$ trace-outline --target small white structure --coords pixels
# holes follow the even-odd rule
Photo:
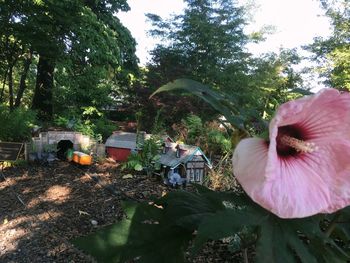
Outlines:
[[[50,131],[46,132],[41,132],[38,137],[32,138],[32,142],[27,146],[27,152],[37,153],[40,157],[43,152],[53,151],[57,151],[57,145],[60,141],[65,140],[71,141],[73,145],[73,149],[77,151],[91,152],[100,156],[104,156],[104,145],[100,144],[97,144],[95,140],[79,132],[67,131]]]

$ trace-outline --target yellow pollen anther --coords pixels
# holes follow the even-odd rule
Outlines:
[[[286,146],[288,146],[294,148],[297,152],[306,153],[311,153],[318,149],[318,148],[314,143],[306,142],[305,141],[294,138],[287,135],[284,135],[279,138],[279,142]]]

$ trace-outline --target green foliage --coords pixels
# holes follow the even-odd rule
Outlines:
[[[307,48],[314,53],[313,60],[318,63],[317,70],[321,76],[325,78],[325,84],[335,88],[350,90],[350,79],[349,77],[350,73],[349,52],[350,26],[349,22],[350,16],[350,5],[348,0],[320,0],[321,4],[325,11],[327,16],[330,20],[333,32],[332,32],[331,36],[326,39],[322,38],[315,38],[314,43]]]
[[[227,154],[227,153],[231,152],[233,147],[231,141],[228,137],[224,135],[224,133],[215,129],[211,129],[213,130],[209,130],[207,134],[207,141],[209,150],[215,153]]]
[[[215,109],[219,112],[224,115],[228,122],[230,122],[235,127],[239,129],[244,129],[243,114],[239,115],[238,107],[238,103],[236,103],[236,98],[231,96],[227,97],[223,94],[214,91],[208,87],[196,81],[188,79],[178,79],[162,86],[154,92],[151,96],[165,91],[184,90],[199,97],[209,104]]]
[[[160,151],[162,142],[159,136],[154,135],[150,138],[145,140],[138,140],[138,146],[139,152],[129,155],[127,162],[122,165],[123,169],[132,169],[138,171],[144,170],[149,176],[152,175],[155,170],[159,169],[159,165],[158,161],[160,157]],[[141,134],[138,135],[141,136]]]
[[[88,252],[96,258],[100,262],[106,262],[104,263],[113,262],[120,262],[120,258],[121,249],[125,244],[127,242],[130,230],[131,223],[134,217],[136,210],[139,209],[136,204],[128,203],[124,203],[123,205],[126,216],[125,219],[118,223],[105,228],[97,233],[94,233],[87,236],[74,239],[72,243],[77,246],[81,249]]]
[[[252,246],[256,246],[255,262],[308,262],[345,262],[350,259],[349,255],[332,239],[322,230],[321,226],[326,217],[321,215],[300,219],[283,219],[279,218],[257,205],[244,194],[214,192],[202,187],[197,186],[197,193],[191,193],[182,191],[172,192],[162,198],[155,201],[155,205],[140,204],[136,209],[134,216],[118,223],[109,231],[103,230],[84,238],[80,238],[74,243],[94,256],[103,254],[103,249],[99,249],[97,241],[101,244],[111,240],[111,236],[118,237],[118,228],[128,223],[128,233],[122,232],[123,242],[116,245],[111,244],[108,250],[113,251],[115,262],[124,262],[136,258],[143,262],[165,262],[184,262],[185,251],[191,251],[192,255],[196,254],[207,241],[239,236],[240,241],[235,243],[242,249]],[[189,247],[191,239],[193,245]]]
[[[160,209],[152,205],[142,204],[134,204],[130,203],[124,205],[127,218],[118,223],[106,228],[99,232],[91,235],[73,240],[73,244],[94,256],[100,262],[124,262],[128,259],[133,259],[142,256],[137,262],[181,262],[185,259],[181,249],[187,245],[187,241],[191,238],[191,233],[174,225],[170,225],[166,224],[166,215],[163,214]],[[124,246],[128,243],[128,247]]]
[[[177,91],[182,91],[188,92],[184,94],[192,94],[203,100],[224,116],[227,122],[231,124],[231,126],[227,126],[229,134],[238,131],[243,134],[259,134],[266,130],[266,124],[265,119],[272,118],[272,113],[279,103],[289,98],[295,98],[301,95],[310,92],[300,89],[284,90],[263,89],[266,94],[270,94],[265,99],[265,106],[260,106],[260,110],[253,110],[249,107],[242,107],[238,97],[235,92],[230,95],[217,91],[210,87],[193,80],[187,79],[177,79],[164,85],[157,89],[151,96],[151,97],[162,92]],[[252,100],[258,93],[249,95],[253,95]]]
[[[153,57],[150,64],[152,72],[163,72],[159,75],[162,84],[174,79],[186,76],[201,82],[212,85],[216,83],[219,88],[225,88],[221,84],[228,76],[228,70],[235,68],[236,74],[232,77],[239,82],[239,75],[247,68],[244,59],[247,55],[244,51],[244,46],[248,41],[248,36],[244,34],[243,30],[246,20],[244,9],[233,2],[228,0],[200,1],[185,1],[186,7],[183,14],[173,17],[168,21],[162,19],[158,16],[150,14],[148,16],[153,25],[153,30],[150,31],[151,35],[167,41],[162,41],[162,44],[158,45],[153,52]]]
[[[277,54],[273,53],[261,55],[257,58],[246,52],[246,44],[264,39],[264,32],[260,31],[255,37],[246,35],[244,29],[249,19],[249,10],[236,1],[225,0],[203,1],[188,1],[184,13],[166,20],[156,15],[149,14],[148,18],[152,21],[153,29],[150,33],[164,41],[152,51],[152,59],[148,65],[147,84],[152,91],[157,87],[164,87],[168,90],[175,89],[169,86],[186,86],[185,91],[200,97],[211,104],[213,108],[219,111],[237,128],[241,130],[247,129],[247,132],[260,133],[265,124],[257,123],[261,119],[267,119],[271,117],[274,110],[279,104],[284,102],[290,97],[289,90],[302,87],[302,79],[294,68],[301,60],[296,50],[282,50]],[[192,96],[182,97],[161,94],[157,99],[170,107],[163,112],[176,112],[176,116],[180,116],[180,121],[190,111],[205,120],[217,118],[216,113]],[[219,91],[221,98],[216,97],[206,88],[199,88],[197,83],[183,82],[190,79],[209,87],[214,91]],[[178,108],[187,108],[186,112],[180,112]],[[219,104],[213,102],[214,97]],[[179,121],[174,118],[173,122]]]
[[[11,108],[17,107],[22,104],[38,110],[38,117],[47,116],[51,121],[52,110],[57,116],[73,105],[79,108],[91,106],[101,108],[114,103],[114,100],[122,95],[130,84],[130,73],[137,74],[137,58],[134,53],[136,44],[130,33],[114,14],[120,11],[127,11],[129,7],[126,0],[88,1],[72,1],[68,0],[56,1],[26,1],[20,5],[15,1],[5,0],[1,2],[0,17],[1,22],[0,29],[0,79],[1,83],[0,94],[0,102],[5,103]]]
[[[160,156],[160,151],[162,142],[160,137],[154,135],[150,138],[145,140],[146,141],[141,142],[139,146],[141,150],[140,154],[141,156],[143,167],[147,173],[147,175],[152,175],[153,171],[160,167],[157,166],[159,165],[157,161],[159,160]]]
[[[94,107],[84,107],[80,113],[79,111],[67,112],[56,117],[54,120],[55,125],[77,131],[89,136],[99,141],[103,141],[110,136],[110,135],[117,127],[110,121],[105,117],[103,113],[99,111]]]
[[[232,145],[230,140],[228,134],[219,128],[219,122],[210,122],[204,123],[200,117],[196,115],[190,114],[186,118],[182,120],[182,125],[178,127],[179,133],[178,139],[188,144],[197,145],[201,147],[204,151],[211,154],[224,155],[232,150]]]
[[[153,125],[151,133],[154,134],[163,134],[165,130],[164,123],[164,121],[161,116],[161,110],[158,110],[153,122]]]
[[[218,161],[216,158],[213,168],[209,170],[207,175],[204,181],[204,185],[208,187],[213,190],[220,191],[228,191],[232,190],[234,191],[240,188],[237,181],[235,177],[232,176],[232,162],[231,158],[232,154],[232,149],[223,156],[222,155]]]
[[[0,129],[0,140],[5,141],[14,142],[29,141],[31,137],[31,129],[35,124],[36,120],[35,112],[21,108],[18,108],[12,111],[11,111],[6,107],[0,105],[0,118],[1,122]]]
[[[182,121],[184,126],[187,128],[187,134],[186,143],[191,144],[195,143],[198,138],[202,135],[203,135],[204,129],[202,121],[200,117],[195,115],[189,115]]]
[[[128,157],[127,161],[122,165],[122,169],[126,169],[130,170],[141,171],[143,170],[143,161],[141,155],[137,153],[131,153]]]
[[[226,90],[228,95],[234,91],[242,91],[243,87],[247,88],[245,75],[248,71],[248,55],[245,51],[245,46],[248,42],[249,38],[243,31],[245,23],[245,10],[236,3],[229,0],[220,0],[206,1],[185,1],[186,7],[183,14],[171,17],[168,21],[156,15],[148,14],[148,18],[152,21],[153,28],[150,32],[153,36],[158,37],[163,41],[151,52],[152,58],[148,66],[148,73],[146,73],[146,85],[152,90],[173,80],[182,78],[191,79],[214,87],[218,90]],[[170,125],[182,119],[190,112],[195,114],[206,120],[215,117],[215,112],[194,97],[180,98],[176,96],[167,96],[161,95],[159,99],[169,107],[165,107],[164,114],[173,121]]]
[[[5,161],[1,163],[3,164],[1,164],[3,168],[12,167],[25,167],[29,164],[28,163],[26,160],[22,159],[18,159],[15,161]]]

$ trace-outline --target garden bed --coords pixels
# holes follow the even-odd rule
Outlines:
[[[84,168],[65,162],[55,162],[50,165],[37,165],[4,169],[5,180],[0,176],[0,262],[94,262],[93,259],[70,244],[69,240],[75,237],[86,235],[104,226],[114,223],[123,218],[124,214],[121,208],[121,200],[128,198],[138,201],[148,200],[153,196],[160,196],[170,190],[155,179],[139,176],[133,178],[123,179],[123,175],[115,164],[109,163],[97,164],[88,168]],[[196,262],[232,262],[234,256],[225,249],[220,249],[216,246],[207,246],[199,256],[192,260]]]

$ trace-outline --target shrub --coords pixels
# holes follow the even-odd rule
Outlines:
[[[82,113],[76,112],[70,112],[64,113],[56,117],[54,121],[55,125],[65,128],[71,129],[75,131],[80,132],[85,135],[87,135],[99,141],[104,141],[116,128],[115,124],[111,121],[106,118],[103,114],[93,107],[88,107],[84,108]]]
[[[228,134],[220,129],[218,123],[214,121],[208,122],[203,123],[202,119],[198,116],[192,114],[183,119],[181,125],[175,126],[179,134],[180,134],[179,139],[184,141],[188,144],[194,144],[200,146],[205,152],[216,155],[224,155],[232,151],[232,145],[231,140]]]
[[[210,151],[216,154],[226,154],[232,151],[232,147],[231,140],[222,132],[218,130],[212,129],[208,129],[207,135],[208,147]]]
[[[35,112],[33,111],[22,108],[18,108],[12,111],[11,111],[5,106],[0,106],[0,140],[4,141],[15,142],[28,141],[31,137],[31,129],[35,126],[36,116]]]
[[[152,175],[154,171],[160,169],[158,161],[160,157],[161,141],[157,136],[153,136],[142,143],[138,145],[141,149],[139,153],[134,153],[129,156],[127,162],[123,164],[122,168],[131,170],[140,171],[144,170],[148,176]]]
[[[204,135],[205,133],[202,121],[200,117],[192,114],[188,116],[183,120],[182,121],[183,125],[187,128],[187,137],[186,139],[187,143],[192,144],[193,144],[200,140],[200,137]]]

